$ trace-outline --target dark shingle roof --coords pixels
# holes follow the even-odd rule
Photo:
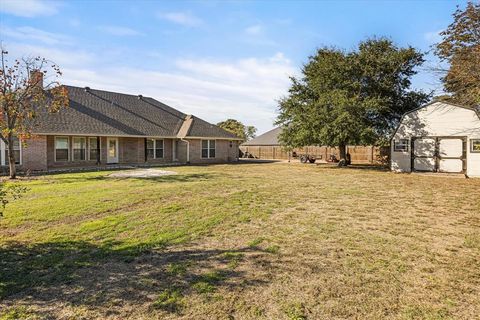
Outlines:
[[[266,145],[279,146],[280,144],[278,138],[279,135],[282,131],[281,127],[277,127],[257,137],[242,144],[244,146],[259,146]]]
[[[233,139],[237,139],[239,138],[235,135],[215,125],[209,123],[197,117],[193,116],[193,121],[191,125],[187,136],[196,137],[228,137]]]
[[[70,107],[61,109],[58,113],[51,114],[46,112],[40,112],[34,122],[34,133],[55,134],[78,134],[124,136],[143,136],[176,137],[187,115],[152,98],[112,92],[70,86],[66,86],[70,101]],[[191,129],[194,133],[186,136],[228,138],[235,138],[230,134],[222,129],[200,119],[196,118]]]

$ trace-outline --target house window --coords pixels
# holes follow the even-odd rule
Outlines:
[[[202,158],[215,158],[215,151],[216,141],[214,140],[202,140]]]
[[[164,157],[164,140],[160,139],[148,139],[147,142],[147,158],[152,159],[160,159]]]
[[[69,138],[67,137],[55,137],[55,161],[68,161],[69,159]]]
[[[397,140],[394,140],[394,152],[407,152],[409,148],[408,146],[409,144],[409,139],[401,139]]]
[[[86,138],[84,137],[74,137],[73,140],[73,147],[72,145],[73,153],[73,160],[75,161],[79,161],[86,160]]]
[[[20,141],[17,137],[13,137],[13,145],[15,162],[16,164],[20,164],[21,153],[20,151],[21,147],[20,145]],[[5,159],[5,164],[8,164],[9,162],[9,152],[8,147],[5,143],[5,151],[4,155]]]
[[[474,153],[480,153],[480,139],[471,139],[471,152]]]
[[[162,140],[155,140],[155,158],[159,159],[164,157],[164,141]]]
[[[147,158],[150,159],[154,159],[154,158],[155,146],[154,148],[155,140],[153,139],[148,139],[147,142]]]
[[[99,148],[98,147],[98,142],[96,137],[90,137],[89,140],[89,160],[97,160],[98,152]]]

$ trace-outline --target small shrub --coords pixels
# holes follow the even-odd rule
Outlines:
[[[16,185],[4,185],[0,183],[0,217],[4,216],[3,215],[3,211],[8,203],[14,200],[21,198],[24,193],[27,192],[27,188],[22,186]]]

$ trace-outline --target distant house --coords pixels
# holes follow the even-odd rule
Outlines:
[[[282,131],[282,127],[277,127],[259,136],[240,145],[240,149],[242,153],[258,159],[284,160],[298,157],[299,155],[304,154],[314,155],[320,161],[329,159],[332,155],[339,159],[339,151],[337,147],[317,146],[306,146],[299,148],[295,148],[289,152],[282,147],[279,141],[279,136]],[[384,148],[369,146],[347,146],[347,150],[350,154],[353,163],[376,163],[384,161],[387,156]]]
[[[462,173],[472,177],[480,177],[480,112],[476,109],[443,102],[434,102],[407,113],[402,118],[400,124],[392,137],[391,150],[391,170],[399,172],[425,171],[432,172]]]
[[[34,122],[33,137],[21,143],[17,139],[15,143],[15,157],[20,168],[24,170],[46,170],[75,167],[106,167],[116,165],[150,165],[172,163],[213,163],[237,161],[239,138],[221,128],[194,116],[185,114],[152,98],[85,88],[67,86],[70,102],[70,106],[57,113],[40,113]],[[8,166],[8,151],[2,141],[0,147],[0,166]]]

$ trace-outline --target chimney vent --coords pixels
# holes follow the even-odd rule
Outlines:
[[[138,95],[138,99],[141,100],[143,99],[143,95],[139,94],[141,95]]]
[[[30,80],[33,86],[43,89],[43,81],[44,75],[42,71],[38,70],[32,70],[30,73]]]
[[[86,86],[84,89],[85,92],[90,92],[91,88],[90,90],[90,87]]]

